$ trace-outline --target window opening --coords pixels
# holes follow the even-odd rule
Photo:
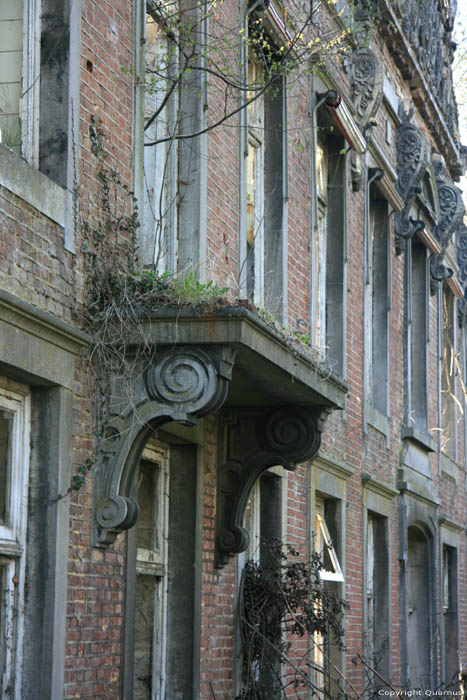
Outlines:
[[[284,151],[285,147],[284,128],[285,94],[284,79],[280,68],[272,68],[275,74],[271,80],[271,63],[274,59],[275,48],[263,29],[261,20],[250,18],[248,30],[252,39],[248,59],[248,100],[258,95],[247,107],[247,156],[245,166],[246,188],[246,242],[245,259],[247,295],[259,306],[266,308],[280,319],[282,315],[284,256],[284,208],[285,164]],[[263,37],[266,49],[258,37]],[[265,85],[270,79],[272,84]]]
[[[367,647],[371,665],[381,675],[389,680],[390,675],[389,652],[390,639],[389,618],[389,555],[387,537],[387,519],[368,512],[367,519],[367,551],[366,574],[367,614]],[[373,682],[378,688],[381,684],[381,679],[374,675]]]
[[[7,146],[19,154],[21,147],[21,106],[23,51],[23,0],[4,0],[0,5],[0,142]]]
[[[1,656],[2,661],[1,674],[2,697],[21,700],[21,656],[24,625],[23,615],[17,614],[24,606],[25,562],[24,550],[26,545],[29,462],[29,448],[30,402],[26,390],[23,395],[0,388],[0,561],[0,583],[1,587],[0,610]]]
[[[335,499],[317,497],[315,503],[315,521],[314,544],[315,550],[321,554],[325,566],[319,575],[326,590],[339,595],[344,578],[339,559],[340,549],[340,502]],[[322,691],[323,697],[333,697],[339,693],[340,683],[340,677],[334,675],[333,668],[341,668],[341,653],[338,647],[322,634],[316,632],[313,637],[313,658],[315,670],[315,683]]]
[[[376,188],[370,188],[370,230],[369,281],[371,286],[369,303],[370,329],[368,340],[371,345],[368,359],[370,364],[369,371],[369,382],[370,386],[369,397],[370,402],[382,415],[387,415],[388,385],[389,376],[388,357],[388,339],[389,335],[388,316],[389,273],[388,268],[389,259],[388,240],[388,205],[386,200],[376,197]]]
[[[455,457],[455,436],[456,386],[455,378],[456,374],[455,342],[454,325],[454,312],[455,304],[453,295],[447,286],[443,286],[442,295],[442,326],[441,395],[442,422],[441,427],[441,443],[442,449],[445,453]]]
[[[458,655],[459,633],[458,610],[458,587],[457,564],[457,549],[443,543],[442,552],[442,622],[443,626],[442,665],[443,682],[448,688],[457,685],[459,672],[459,659]]]
[[[410,323],[411,327],[410,360],[410,382],[411,406],[410,425],[426,431],[427,421],[427,353],[428,327],[427,316],[428,293],[427,284],[427,271],[426,248],[416,240],[412,240],[411,273],[412,280],[411,295],[411,308]]]
[[[344,140],[337,132],[324,111],[320,111],[317,130],[316,147],[316,172],[312,174],[316,179],[316,220],[317,228],[314,234],[312,257],[312,311],[313,337],[315,345],[321,354],[327,358],[336,373],[342,374],[344,370],[344,315],[345,235],[345,169]]]
[[[175,175],[177,152],[177,142],[170,141],[144,147],[144,169],[143,218],[144,236],[151,251],[151,260],[160,274],[166,271],[175,271],[176,261],[176,214]],[[176,46],[169,39],[156,12],[146,11],[144,54],[144,106],[143,110],[144,128],[142,137],[148,144],[171,135],[171,126],[175,123],[177,91],[172,94],[163,105],[170,88],[171,77],[176,69]]]

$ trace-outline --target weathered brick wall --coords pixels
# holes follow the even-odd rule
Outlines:
[[[61,319],[79,326],[90,258],[83,254],[83,242],[98,254],[103,252],[93,234],[102,218],[99,168],[117,169],[123,184],[132,189],[134,88],[131,70],[134,60],[134,2],[83,0],[82,30],[79,181],[80,209],[75,256],[63,248],[63,229],[4,188],[0,191],[0,286]],[[401,429],[404,413],[404,256],[396,257],[391,241],[391,269],[389,441],[374,429],[363,430],[363,260],[364,192],[353,193],[348,184],[348,259],[346,377],[349,389],[345,410],[329,417],[323,437],[322,450],[355,470],[347,485],[346,522],[346,600],[351,604],[346,619],[347,672],[349,680],[361,689],[364,670],[351,659],[363,650],[362,472],[369,471],[394,488],[401,457]],[[83,488],[71,497],[65,698],[120,698],[124,613],[126,536],[122,534],[106,552],[91,547],[93,479],[90,473]],[[216,471],[218,464],[217,421],[206,419],[202,507],[200,697],[204,700],[232,700],[234,647],[234,618],[236,595],[236,564],[233,560],[220,573],[214,566],[216,499]],[[288,282],[289,323],[292,329],[309,318],[310,198],[310,155],[309,102],[306,84],[298,82],[288,95],[289,120],[301,126],[288,132],[289,173]],[[207,276],[234,290],[238,279],[239,145],[236,116],[229,124],[208,134],[207,213]],[[73,462],[77,466],[93,457],[94,439],[93,387],[86,356],[77,360],[74,391]],[[438,475],[437,454],[430,457],[434,485],[440,500],[439,511],[462,524],[465,518],[465,474],[462,417],[459,421],[457,481],[446,473]],[[288,480],[287,541],[306,550],[310,516],[306,468],[302,466]],[[391,522],[392,648],[394,683],[399,683],[401,658],[397,505],[394,501]],[[428,382],[429,394],[429,429],[438,429],[438,343],[437,296],[430,297]],[[459,594],[461,663],[467,664],[467,554],[464,535],[459,536]],[[386,143],[385,120],[395,121],[383,104],[372,134],[390,161],[395,165],[395,132],[391,143]],[[386,46],[376,47],[400,96],[409,97],[409,91],[392,65]],[[91,136],[92,116],[104,150],[93,153]],[[129,237],[127,231],[113,232],[112,246]],[[126,192],[118,185],[118,207],[127,207]],[[228,19],[231,6],[227,4],[219,9],[223,19]],[[297,654],[304,650],[303,641],[294,647]],[[417,124],[427,130],[416,111]]]

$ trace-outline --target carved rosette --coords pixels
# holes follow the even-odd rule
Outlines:
[[[143,449],[157,427],[173,420],[188,425],[196,424],[196,419],[219,410],[226,399],[236,350],[222,346],[210,346],[207,350],[192,346],[165,348],[157,352],[144,373],[135,371],[132,380],[134,386],[128,387],[128,397],[138,396],[138,402],[128,411],[128,399],[125,403],[120,395],[112,404],[122,406],[122,414],[115,417],[107,427],[107,436],[101,447],[95,492],[95,513],[94,544],[103,547],[113,542],[120,532],[133,526],[138,518],[138,506],[132,498],[134,478]]]
[[[254,484],[264,471],[273,466],[282,466],[287,469],[294,470],[297,464],[311,459],[318,453],[324,420],[322,416],[328,411],[320,407],[310,409],[294,406],[281,408],[266,415],[239,412],[228,426],[225,441],[228,450],[227,459],[219,473],[218,487],[217,566],[221,567],[225,565],[230,557],[246,550],[249,542],[249,534],[243,525],[246,507],[251,490]]]
[[[365,127],[375,116],[381,103],[383,91],[383,74],[382,67],[375,55],[369,48],[363,48],[356,51],[352,54],[350,66],[350,75],[352,84],[353,98],[354,103],[358,116],[360,126]]]

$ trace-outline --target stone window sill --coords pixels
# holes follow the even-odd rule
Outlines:
[[[0,187],[4,187],[63,228],[65,228],[66,214],[66,191],[11,150],[0,143]]]

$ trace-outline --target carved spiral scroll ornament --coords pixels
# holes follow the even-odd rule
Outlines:
[[[435,293],[437,284],[453,276],[453,271],[447,264],[444,259],[448,247],[454,233],[458,230],[462,223],[463,216],[465,212],[461,190],[446,178],[444,163],[440,160],[435,163],[436,180],[440,214],[439,220],[433,231],[439,243],[441,250],[441,254],[437,256],[433,256],[430,262],[430,272],[432,281],[431,292]]]
[[[264,449],[282,456],[292,461],[303,461],[319,447],[320,434],[317,430],[316,422],[309,413],[298,408],[293,407],[278,410],[269,415],[265,423],[260,425],[258,436],[259,442]]]
[[[410,122],[412,111],[406,112],[401,108],[400,115],[402,123],[398,130],[396,143],[397,157],[397,171],[398,175],[397,188],[404,202],[404,207],[402,211],[397,213],[395,217],[395,235],[402,239],[410,239],[420,230],[424,228],[424,222],[411,218],[410,213],[416,197],[422,190],[422,181],[428,165],[428,145],[420,129]]]
[[[239,411],[227,424],[227,431],[225,439],[227,460],[220,469],[218,475],[218,493],[216,566],[223,567],[230,557],[246,550],[249,542],[249,532],[243,527],[246,509],[251,490],[264,471],[273,466],[280,466],[293,471],[299,463],[311,459],[316,455],[319,449],[324,420],[323,416],[329,412],[327,408],[321,407],[305,408],[298,406],[280,408],[266,414]]]
[[[150,397],[163,403],[176,404],[192,404],[192,410],[196,411],[215,390],[216,373],[213,364],[208,356],[200,350],[193,348],[193,350],[169,350],[158,356],[156,365],[149,368],[146,373],[146,385]]]
[[[184,346],[179,348],[169,348],[157,353],[153,364],[147,369],[145,377],[147,391],[149,396],[162,404],[172,407],[182,409],[188,413],[203,416],[218,409],[224,402],[226,397],[233,364],[234,352],[226,350],[218,353],[209,353],[197,347],[192,348]]]
[[[360,126],[364,127],[376,115],[382,99],[383,81],[383,76],[381,64],[371,50],[366,48],[362,48],[353,53],[351,59],[350,69],[353,92],[353,100],[359,119]]]
[[[138,518],[139,510],[136,502],[131,499],[123,497],[118,496],[111,497],[100,503],[96,510],[96,520],[99,527],[106,530],[111,530],[116,527],[121,530],[132,527],[136,522]]]
[[[187,426],[194,425],[197,418],[219,410],[225,401],[232,372],[236,350],[226,345],[210,345],[206,350],[189,345],[175,347],[171,345],[157,351],[148,368],[138,365],[139,372],[135,371],[129,396],[139,397],[134,406],[122,400],[117,391],[111,399],[112,405],[121,406],[121,412],[115,415],[107,429],[110,438],[101,445],[95,491],[95,514],[93,539],[95,546],[105,547],[112,543],[120,532],[133,526],[138,518],[138,507],[133,498],[133,485],[140,458],[147,442],[157,428],[173,420]]]

